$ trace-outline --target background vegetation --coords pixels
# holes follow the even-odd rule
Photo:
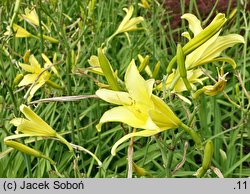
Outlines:
[[[155,79],[161,80],[169,62],[176,52],[177,43],[186,41],[179,35],[187,28],[187,24],[183,21],[176,22],[178,18],[185,12],[194,13],[200,19],[208,21],[202,25],[206,26],[220,9],[215,2],[205,16],[199,1],[192,0],[188,1],[180,0],[179,7],[174,10],[170,7],[172,1],[156,0],[151,0],[149,10],[138,6],[139,1],[115,0],[47,0],[22,0],[18,14],[24,13],[25,8],[35,7],[40,18],[52,31],[47,31],[43,29],[46,34],[60,41],[57,45],[43,39],[27,38],[14,38],[6,39],[5,32],[14,13],[15,1],[2,0],[0,4],[0,136],[0,177],[59,177],[48,161],[23,154],[14,150],[10,151],[3,141],[5,137],[14,133],[15,129],[9,122],[12,118],[21,116],[19,109],[20,105],[27,102],[24,98],[27,88],[20,88],[14,85],[13,81],[18,73],[24,72],[18,67],[17,62],[23,62],[22,57],[29,48],[42,65],[41,53],[45,53],[52,61],[55,54],[57,65],[61,78],[52,77],[53,81],[63,86],[62,90],[53,88],[48,85],[37,91],[32,101],[50,97],[89,95],[94,94],[97,89],[96,80],[106,83],[103,77],[86,72],[89,56],[97,54],[97,50],[108,37],[113,34],[124,17],[123,7],[135,6],[134,16],[143,16],[145,20],[141,24],[146,29],[129,33],[130,41],[122,34],[114,38],[109,45],[107,56],[114,68],[122,78],[127,66],[133,58],[138,62],[138,54],[150,56],[149,66],[152,70],[157,61],[161,62],[160,72]],[[211,139],[214,143],[214,153],[212,163],[214,167],[220,170],[224,177],[250,177],[250,118],[249,107],[250,99],[245,95],[243,87],[249,95],[250,87],[250,50],[248,46],[249,41],[250,17],[247,8],[247,1],[227,1],[225,13],[228,17],[236,7],[236,14],[231,18],[223,29],[223,34],[236,33],[244,36],[246,44],[240,44],[226,50],[225,54],[233,58],[237,64],[237,69],[228,75],[228,81],[225,91],[228,95],[238,106],[229,102],[222,93],[212,97],[202,96],[197,107],[187,105],[173,96],[171,102],[168,103],[171,107],[185,123],[189,122],[187,115],[191,114],[195,109],[194,125],[202,135],[203,139]],[[122,144],[115,157],[111,156],[110,150],[114,143],[126,133],[121,125],[116,123],[110,123],[105,126],[102,132],[98,133],[95,127],[101,116],[110,106],[103,101],[95,98],[88,98],[79,101],[63,102],[58,101],[33,103],[29,106],[50,125],[70,142],[80,145],[96,154],[103,163],[102,167],[98,166],[95,160],[89,155],[81,151],[76,151],[76,158],[68,151],[67,147],[51,139],[44,140],[34,139],[28,145],[51,157],[57,164],[58,171],[65,177],[127,177],[127,149],[129,142]],[[172,172],[181,161],[185,161],[184,165],[178,171],[171,173],[171,177],[194,177],[193,175],[201,165],[202,154],[193,148],[193,141],[188,141],[188,136],[184,135],[173,150],[171,146],[178,131],[165,131],[155,137],[149,138],[141,138],[135,142],[133,160],[137,165],[145,169],[150,177],[164,177],[169,176],[167,165]],[[35,34],[39,33],[39,27],[35,29],[16,16],[15,22]],[[217,73],[215,65],[208,64],[206,68],[216,77]],[[212,170],[206,177],[218,177]],[[167,164],[168,159],[162,156],[173,157],[171,164]],[[242,85],[237,78],[237,74],[241,75]],[[69,63],[67,59],[77,57]],[[162,155],[162,149],[167,153]],[[135,177],[140,176],[134,172]],[[148,78],[146,74],[142,76]]]

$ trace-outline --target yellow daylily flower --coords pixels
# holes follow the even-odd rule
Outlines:
[[[169,89],[171,93],[175,93],[176,94],[182,99],[190,104],[192,103],[185,97],[179,94],[187,90],[186,86],[184,82],[180,76],[179,71],[174,70],[167,78],[166,83],[166,88],[168,91]],[[187,71],[187,79],[193,91],[197,89],[196,84],[197,83],[203,85],[203,81],[207,79],[207,77],[200,77],[204,74],[201,69],[192,69]],[[161,82],[156,88],[161,91],[163,87]]]
[[[126,13],[126,15],[120,24],[116,32],[114,33],[117,34],[122,33],[130,31],[141,29],[136,26],[141,23],[144,20],[143,17],[140,16],[140,17],[131,18],[133,13],[134,7],[133,9],[133,5],[132,7],[131,5],[129,9],[125,8],[123,9]]]
[[[30,65],[22,63],[19,63],[19,66],[24,70],[30,73],[28,74],[27,74],[23,77],[22,81],[18,84],[19,87],[29,85],[34,83],[35,82],[34,86],[31,89],[28,100],[30,101],[34,95],[36,91],[40,88],[50,79],[51,75],[48,71],[43,72],[45,68],[41,68],[40,64],[39,64],[34,55],[30,55],[29,60]]]
[[[21,14],[22,18],[28,22],[28,23],[33,24],[37,26],[39,26],[39,21],[38,16],[35,9],[29,10],[27,7],[25,10],[25,14]]]
[[[233,68],[236,68],[236,63],[232,58],[226,57],[219,57],[222,51],[228,48],[233,46],[238,43],[244,43],[244,39],[241,35],[235,34],[231,34],[223,36],[219,36],[221,30],[220,28],[217,32],[202,44],[186,56],[185,61],[185,67],[187,71],[187,79],[191,86],[193,90],[196,90],[195,83],[200,83],[201,85],[203,80],[207,79],[207,77],[199,78],[204,74],[200,69],[194,69],[204,64],[211,63],[217,61],[222,61],[231,64]],[[192,32],[194,36],[192,39],[191,36],[188,32],[185,32],[181,35],[191,40],[188,42],[192,41],[206,30],[201,27],[201,22],[194,14],[186,13],[181,18],[187,20],[189,24],[189,28]],[[180,71],[173,71],[168,77],[166,83],[166,88],[172,90],[170,91],[179,93],[187,90],[183,81],[180,77]],[[221,14],[219,14],[215,17],[221,17],[225,17]],[[184,49],[188,43],[182,48]],[[222,23],[224,22],[222,19]],[[162,86],[160,85],[158,88]]]
[[[188,37],[190,41],[186,44],[184,45],[182,49],[185,56],[187,55],[206,42],[217,33],[218,33],[225,24],[227,20],[225,17],[225,14],[220,13],[216,15],[216,16],[208,26],[203,30],[202,31],[200,25],[200,21],[192,14],[185,14],[181,17],[189,20],[189,28],[194,31],[193,32],[195,36],[191,40],[191,37],[188,32],[183,33],[183,36]],[[177,59],[177,56],[174,56],[169,63],[168,67],[167,68],[167,74],[170,74]]]
[[[19,134],[21,133],[25,135],[26,136],[49,137],[56,138],[57,138],[68,147],[71,152],[73,150],[71,145],[60,135],[53,129],[41,118],[28,107],[25,105],[21,105],[20,107],[20,111],[24,114],[26,118],[15,118],[10,121],[10,123],[17,127],[16,133]],[[15,135],[18,137],[20,136]],[[11,137],[10,135],[9,140]]]
[[[129,41],[128,31],[133,31],[142,29],[144,28],[139,28],[137,25],[141,23],[144,19],[144,18],[140,16],[138,17],[131,18],[134,10],[133,6],[130,6],[129,9],[125,8],[123,9],[126,13],[126,15],[120,24],[118,28],[108,39],[108,41],[112,39],[115,36],[121,33],[125,33]]]
[[[105,112],[101,118],[98,125],[96,126],[98,131],[100,131],[103,124],[107,122],[120,122],[125,123],[133,127],[138,128],[144,129],[144,130],[136,132],[131,133],[126,135],[116,142],[112,148],[111,153],[113,155],[115,155],[115,151],[118,146],[125,141],[132,137],[140,136],[141,137],[146,137],[151,136],[168,129],[174,129],[180,127],[187,131],[192,137],[199,147],[200,145],[200,140],[197,134],[191,129],[184,125],[181,121],[167,105],[163,100],[156,96],[152,94],[154,80],[152,79],[145,81],[139,72],[135,64],[134,60],[132,60],[126,71],[125,76],[125,85],[128,92],[108,90],[106,89],[100,89],[96,91],[96,95],[107,102],[115,104],[120,106],[111,109]]]
[[[43,58],[45,62],[44,66],[47,67],[53,65],[53,64],[47,56],[43,53],[42,54],[42,58]],[[54,73],[59,77],[60,77],[59,73],[55,66],[52,66],[51,68]]]
[[[99,61],[98,56],[94,55],[92,55],[88,61],[88,62],[91,67],[92,68],[88,71],[95,73],[95,74],[104,75],[102,69],[101,69]]]
[[[39,35],[34,35],[29,32],[22,27],[14,23],[12,27],[13,29],[14,34],[16,38],[21,38],[34,37],[32,38],[40,39],[40,35],[38,34]],[[56,39],[52,37],[48,36],[47,36],[43,34],[43,38],[46,40],[50,41],[52,43],[57,43],[60,42]],[[12,34],[12,31],[8,25],[7,30],[4,34],[4,35],[9,36]]]
[[[141,76],[138,71],[134,61],[133,59],[128,67],[125,76],[125,84],[128,92],[116,91],[104,89],[100,89],[96,91],[96,95],[102,99],[106,101],[117,105],[121,105],[110,110],[104,113],[100,120],[99,124],[96,126],[99,132],[103,123],[116,121],[117,122],[122,122],[136,128],[151,129],[159,129],[154,123],[148,115],[148,111],[154,108],[153,102],[151,100],[152,91],[154,80],[152,79],[145,81]]]
[[[187,89],[182,79],[180,76],[178,71],[173,71],[168,77],[166,83],[166,89],[171,89],[171,92],[176,93],[180,93],[187,90]],[[190,84],[192,88],[192,90],[196,90],[196,85],[194,84],[198,83],[202,85],[203,85],[203,81],[207,79],[207,77],[200,77],[204,74],[201,69],[194,69],[187,71],[187,79]],[[171,88],[172,87],[171,85],[174,79],[177,78],[178,76],[178,79],[173,88]],[[157,87],[161,87],[162,86],[161,84]]]
[[[26,30],[20,26],[14,23],[12,27],[15,34],[15,37],[19,38],[32,37],[33,35]],[[11,35],[11,30],[9,26],[8,25],[7,30],[4,34],[5,35]]]
[[[241,35],[235,34],[231,34],[223,36],[219,36],[219,35],[221,31],[220,29],[219,31],[204,43],[200,46],[187,55],[185,62],[187,71],[188,70],[199,66],[205,64],[209,63],[216,58],[220,56],[221,52],[226,49],[233,46],[238,43],[244,43],[244,39]],[[188,20],[189,25],[189,29],[193,32],[194,36],[195,37],[203,31],[203,28],[201,27],[201,23],[197,18],[195,15],[188,13],[189,14],[185,14],[180,18]],[[184,36],[191,40],[190,35],[187,31],[182,35]],[[233,68],[236,68],[235,63],[231,63],[233,66]],[[224,61],[224,58],[220,58],[220,61]]]
[[[146,9],[150,9],[150,6],[148,0],[141,0],[141,3],[138,3],[139,6]]]

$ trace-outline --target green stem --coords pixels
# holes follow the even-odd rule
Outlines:
[[[43,37],[43,32],[42,27],[41,16],[40,9],[37,9],[38,15],[39,25],[40,39],[40,52],[43,53],[44,52]],[[41,0],[39,0],[39,7],[43,6],[42,5]],[[43,60],[41,62],[42,67],[44,67]]]
[[[201,138],[200,137],[194,130],[183,123],[181,123],[180,127],[185,131],[191,136],[195,143],[197,148],[200,149],[202,148],[201,142]]]
[[[174,153],[174,152],[176,145],[177,142],[175,136],[174,132],[172,130],[172,142],[168,150],[167,160],[166,165],[166,176],[167,178],[171,178],[172,176],[171,166],[172,164]]]
[[[60,135],[57,133],[56,132],[56,137],[63,143],[68,147],[71,152],[73,151],[73,149],[69,142]]]

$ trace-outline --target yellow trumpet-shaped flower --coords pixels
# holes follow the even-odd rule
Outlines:
[[[144,20],[143,17],[139,17],[131,18],[133,13],[134,7],[133,9],[133,5],[132,7],[131,5],[129,9],[125,8],[123,9],[126,13],[126,15],[120,24],[116,32],[114,33],[117,34],[130,31],[138,30],[139,28],[136,26]]]
[[[126,37],[127,35],[128,40],[130,40],[128,34],[129,31],[133,31],[142,29],[144,28],[139,28],[137,25],[141,23],[144,19],[143,17],[137,17],[131,18],[134,10],[133,6],[130,6],[129,9],[125,8],[123,9],[126,13],[126,15],[120,24],[118,28],[108,39],[108,41],[112,39],[115,36],[121,33],[125,33]]]
[[[31,24],[38,26],[39,26],[39,21],[38,16],[35,9],[29,10],[27,7],[25,10],[25,14],[21,14],[22,18]]]
[[[221,52],[228,48],[233,46],[238,43],[244,43],[244,39],[241,35],[235,34],[231,34],[223,36],[219,36],[219,35],[221,31],[220,29],[217,33],[207,40],[207,41],[187,55],[185,62],[187,71],[188,70],[199,66],[205,64],[212,62],[213,62],[213,60],[220,56]],[[194,36],[195,37],[200,34],[203,30],[201,26],[201,22],[197,19],[197,17],[192,14],[188,13],[189,14],[185,14],[180,18],[188,20],[189,25],[189,29],[193,32]],[[187,37],[190,40],[192,40],[190,34],[187,32],[183,32],[183,36]],[[217,59],[217,61],[224,61],[228,59],[229,58],[223,57]],[[234,62],[230,63],[233,67],[234,68],[236,68],[236,64],[237,63]]]
[[[42,56],[44,59],[46,63],[45,64],[45,68],[43,68],[40,65],[36,59],[34,55],[30,55],[29,58],[29,64],[19,63],[19,66],[24,70],[28,72],[29,73],[25,75],[22,80],[18,85],[20,88],[20,86],[24,86],[32,84],[34,84],[30,91],[28,99],[29,102],[31,100],[37,90],[43,86],[49,80],[51,76],[51,74],[46,70],[44,69],[50,65],[50,63],[48,63],[48,58],[43,54]],[[56,69],[51,68],[54,70],[57,72]]]
[[[20,107],[20,111],[24,114],[26,118],[15,118],[10,121],[10,123],[17,127],[16,133],[19,134],[23,134],[26,136],[49,137],[52,137],[57,138],[63,143],[67,145],[70,151],[72,151],[73,150],[71,145],[60,135],[53,129],[41,118],[28,107],[25,105],[21,105]],[[10,139],[11,135],[9,138]]]
[[[104,89],[100,89],[96,91],[96,95],[102,99],[106,101],[120,106],[114,108],[104,113],[97,127],[99,132],[103,123],[115,121],[118,122],[122,122],[127,124],[133,127],[147,129],[158,129],[158,128],[151,119],[148,114],[148,111],[154,108],[153,102],[151,100],[152,91],[154,80],[152,79],[145,81],[140,75],[135,64],[133,59],[128,67],[125,76],[125,84],[128,92],[116,91]]]
[[[140,1],[142,2],[137,4],[143,8],[148,9],[150,8],[150,4],[149,4],[148,0],[142,0]]]
[[[218,61],[226,62],[232,65],[233,68],[236,68],[236,63],[232,58],[226,57],[219,57],[224,50],[228,48],[233,46],[238,43],[244,43],[244,39],[241,35],[235,34],[231,34],[223,36],[219,36],[221,29],[222,25],[225,21],[223,14],[218,14],[216,17],[222,21],[218,23],[218,28],[215,24],[214,27],[212,23],[216,21],[216,18],[214,20],[205,30],[201,26],[201,21],[197,19],[195,15],[188,13],[180,17],[187,20],[189,24],[189,28],[192,32],[194,36],[192,39],[191,36],[188,32],[185,32],[181,35],[189,39],[189,41],[183,48],[184,54],[187,53],[185,56],[185,68],[187,72],[187,80],[191,86],[192,90],[196,90],[195,83],[200,83],[201,85],[203,80],[207,79],[207,77],[200,77],[205,74],[199,69],[196,67],[206,64]],[[174,92],[180,93],[187,90],[185,85],[180,75],[179,69],[171,73],[168,77],[166,83],[166,88]],[[188,47],[186,46],[190,43],[203,33],[204,39],[206,38],[204,33],[206,29],[212,28],[210,29],[216,28],[217,31],[211,36],[202,44],[196,44],[200,45],[190,52],[186,51]]]
[[[22,27],[14,23],[12,27],[15,34],[15,37],[20,38],[30,37],[34,36]],[[11,34],[11,30],[9,26],[8,25],[7,30],[4,34],[5,35],[9,35]]]
[[[92,55],[88,61],[89,65],[90,63],[91,69],[88,71],[95,73],[95,74],[104,75],[102,69],[101,69],[99,61],[98,56],[94,55]]]
[[[4,34],[4,35],[9,36],[13,33],[14,33],[15,37],[18,38],[23,38],[32,37],[38,39],[40,39],[40,35],[39,34],[37,35],[32,34],[26,30],[22,27],[14,23],[12,27],[13,28],[13,32],[8,25],[7,30]],[[49,41],[53,43],[57,43],[60,42],[56,39],[52,37],[48,36],[47,36],[43,34],[43,37],[44,39]]]
[[[96,126],[98,131],[100,131],[103,123],[110,122],[120,122],[125,123],[133,127],[138,128],[144,129],[144,130],[132,133],[126,135],[116,142],[111,151],[112,155],[115,155],[115,151],[118,146],[123,142],[132,137],[140,136],[145,137],[151,136],[168,129],[172,129],[180,127],[190,133],[192,137],[195,141],[200,147],[200,141],[198,135],[191,129],[184,125],[181,121],[167,105],[163,100],[156,96],[152,94],[154,80],[152,79],[145,81],[139,72],[133,59],[126,71],[125,76],[125,84],[127,92],[109,90],[105,89],[101,89],[97,90],[96,95],[102,99],[106,101],[120,106],[111,109],[105,112],[101,118],[98,125]]]
[[[166,83],[166,88],[169,89],[171,88],[171,91],[175,93],[180,93],[187,90],[187,89],[182,79],[180,76],[178,71],[173,71],[168,77]],[[194,84],[198,83],[203,84],[203,81],[208,78],[206,77],[200,77],[205,74],[199,69],[194,69],[187,71],[187,79],[191,86],[193,90],[196,90],[196,85]],[[178,79],[173,88],[170,87],[172,87],[171,85],[173,81],[175,78],[179,78]],[[157,86],[159,87],[163,86],[161,85]]]

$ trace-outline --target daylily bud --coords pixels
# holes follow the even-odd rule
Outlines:
[[[202,167],[199,168],[195,174],[195,176],[199,177],[199,178],[204,176],[207,171],[210,167],[211,166],[211,162],[213,155],[213,144],[211,140],[208,140],[205,146],[204,153],[203,161],[202,163]]]
[[[46,40],[50,41],[52,43],[58,43],[60,42],[56,39],[49,36],[47,36],[43,34],[43,38]],[[40,37],[39,33],[38,36],[39,37]]]
[[[13,83],[13,87],[18,85],[20,83],[24,76],[23,74],[17,74],[15,78],[14,79]]]
[[[183,51],[186,56],[188,54],[201,45],[209,39],[219,31],[223,26],[226,23],[227,19],[225,18],[225,14],[220,13],[216,15],[216,16],[210,24],[202,31],[196,36],[192,39],[183,47]]]
[[[30,50],[27,50],[23,57],[23,59],[24,63],[28,63],[29,61],[29,59],[31,52]]]
[[[220,151],[220,155],[222,159],[222,163],[224,164],[227,160],[227,155],[225,151],[221,149],[218,151]]]
[[[207,170],[210,166],[211,165],[211,161],[213,156],[213,142],[210,140],[208,140],[205,146],[204,152],[204,156],[202,164],[202,167]]]
[[[132,162],[132,166],[133,170],[137,175],[142,176],[146,176],[151,174],[144,169],[145,168],[140,167],[134,162]]]
[[[195,143],[197,148],[200,149],[202,148],[201,143],[201,139],[198,133],[191,128],[184,124],[185,123],[180,123],[180,127],[190,135]]]
[[[98,51],[98,57],[100,66],[103,72],[105,77],[109,84],[112,89],[117,91],[121,89],[120,88],[117,81],[115,74],[109,61],[104,54],[102,48],[99,48]]]
[[[149,57],[147,54],[144,59],[141,55],[138,55],[138,57],[141,63],[138,68],[139,72],[143,71],[149,63]]]
[[[159,60],[155,66],[152,76],[153,79],[154,77],[154,80],[157,76],[160,69],[160,62]]]
[[[185,56],[182,48],[180,44],[178,44],[177,47],[177,62],[179,70],[180,76],[183,77],[187,77],[187,74],[185,66]]]
[[[4,141],[4,142],[6,145],[18,150],[26,154],[40,158],[42,158],[46,159],[53,165],[55,165],[55,162],[47,156],[44,155],[40,152],[25,145],[17,142],[16,141],[12,141],[8,140],[9,141]]]
[[[58,89],[62,90],[63,88],[61,86],[50,80],[47,80],[46,83],[47,84],[56,89]]]
[[[186,87],[189,91],[192,89],[190,84],[187,78],[187,71],[185,65],[185,56],[182,48],[180,44],[178,44],[177,47],[177,62],[180,75]]]

